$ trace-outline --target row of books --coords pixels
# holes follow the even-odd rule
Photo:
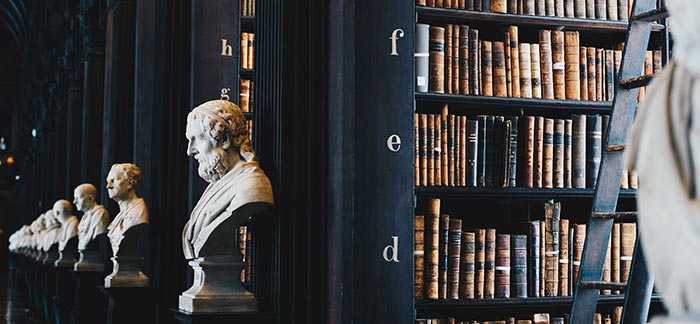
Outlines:
[[[414,298],[419,299],[476,299],[572,296],[580,266],[586,234],[586,224],[574,224],[561,217],[561,206],[559,202],[549,201],[544,204],[542,220],[529,221],[527,233],[510,234],[497,232],[494,228],[469,229],[460,218],[441,211],[439,199],[433,198],[428,201],[428,208],[424,215],[416,215],[414,219]],[[636,223],[617,223],[613,225],[603,277],[603,281],[624,282],[628,281],[636,237]],[[601,290],[603,294],[619,293],[619,291]]]
[[[238,234],[237,241],[239,249],[239,252],[243,255],[243,259],[246,264],[245,268],[241,271],[240,276],[240,281],[248,284],[251,280],[252,246],[251,242],[252,240],[252,230],[249,230],[247,226],[240,226],[238,229]]]
[[[253,97],[254,83],[252,80],[242,79],[241,78],[240,83],[239,106],[243,112],[253,112]]]
[[[414,324],[562,324],[569,323],[569,314],[553,315],[546,313],[534,313],[531,319],[518,319],[515,317],[510,317],[500,320],[457,320],[451,317],[427,319],[419,319],[415,320]],[[622,319],[623,308],[622,306],[618,306],[613,309],[613,314],[609,314],[595,313],[593,324],[620,324]]]
[[[522,98],[536,98],[566,100],[611,101],[614,97],[615,84],[622,58],[621,45],[616,50],[581,46],[579,31],[561,31],[539,30],[539,43],[520,43],[517,26],[508,27],[502,40],[480,40],[479,31],[466,25],[448,24],[444,26],[431,26],[424,24],[416,24],[416,92],[423,92]],[[661,51],[648,52],[651,68],[650,74],[661,69]]]
[[[631,11],[633,0],[417,0],[416,5],[421,6],[489,12],[528,15],[590,19],[628,21]]]
[[[449,107],[444,104],[441,114],[414,114],[414,186],[516,187],[539,188],[594,188],[598,177],[602,153],[602,145],[607,132],[609,115],[573,115],[568,119],[557,119],[538,116],[507,116],[479,115],[474,118],[449,114]],[[638,181],[636,173],[624,171],[621,183],[621,188],[637,188]]]
[[[252,70],[254,67],[254,33],[241,32],[241,69],[245,69]]]
[[[247,120],[246,123],[246,127],[248,132],[249,138],[252,143],[253,139],[253,120]]]
[[[255,16],[255,0],[242,0],[241,3],[241,16]]]

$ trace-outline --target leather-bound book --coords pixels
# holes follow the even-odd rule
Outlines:
[[[602,119],[600,115],[587,115],[586,138],[586,188],[595,188],[599,171],[602,154]]]
[[[414,299],[423,299],[424,281],[424,229],[425,231],[424,222],[424,215],[416,215],[414,219]]]
[[[572,175],[572,152],[573,154],[572,147],[573,123],[572,119],[566,119],[564,127],[565,128],[564,135],[564,188],[573,188]]]
[[[638,175],[637,171],[633,170],[630,170],[628,175],[629,181],[629,188],[632,189],[638,189]]]
[[[432,26],[430,28],[430,41],[429,64],[430,71],[429,84],[429,88],[431,93],[444,93],[445,91],[444,83],[445,79],[445,33],[445,28]]]
[[[597,96],[597,79],[596,56],[596,48],[588,47],[587,50],[587,82],[588,94],[587,96],[588,100],[593,101],[599,100]]]
[[[597,0],[585,0],[586,4],[586,18],[589,19],[595,19],[595,1]]]
[[[448,154],[449,150],[448,141],[449,141],[448,134],[448,123],[449,109],[447,104],[444,104],[441,113],[441,173],[442,185],[447,186],[449,185],[449,159]]]
[[[507,3],[508,9],[507,7],[507,12],[510,14],[518,14],[518,0],[508,0]]]
[[[545,297],[546,277],[546,246],[545,242],[546,230],[546,223],[543,219],[540,223],[540,288],[539,286],[540,292],[538,296]]]
[[[620,282],[627,282],[630,273],[635,243],[636,241],[636,223],[620,223],[620,241],[621,239],[620,248]]]
[[[435,7],[436,5],[436,0],[426,0],[426,6],[431,7]]]
[[[486,229],[477,229],[475,233],[476,235],[475,273],[475,298],[480,299],[484,299],[485,279],[485,272],[486,240]]]
[[[512,91],[511,96],[517,98],[521,97],[520,80],[520,53],[518,31],[518,26],[509,26],[507,34],[509,35],[510,40],[509,44],[509,48],[511,64],[511,68],[509,72],[511,76],[512,84]]]
[[[249,33],[244,32],[242,33],[241,34],[241,41],[240,45],[241,49],[241,68],[244,69],[248,69],[248,62],[249,58],[248,53],[248,41]]]
[[[510,259],[511,251],[511,236],[508,234],[498,234],[496,241],[495,268],[495,298],[510,298],[511,258]]]
[[[495,266],[496,244],[496,230],[492,228],[486,229],[485,252],[485,256],[484,271],[485,275],[484,284],[484,298],[494,298],[495,294]]]
[[[445,46],[445,50],[444,77],[444,91],[448,94],[452,94],[453,85],[452,87],[453,77],[452,78],[453,69],[453,43],[452,41],[454,29],[452,24],[447,24],[445,28],[445,38],[444,42]]]
[[[513,97],[512,86],[512,66],[510,48],[510,35],[507,31],[504,33],[505,39],[505,43],[504,41],[505,47],[504,53],[505,55],[506,73],[507,97]]]
[[[520,73],[520,92],[522,98],[532,98],[531,67],[530,48],[530,44],[526,43],[520,43],[519,63]]]
[[[545,224],[546,228],[545,237],[545,247],[546,251],[545,256],[545,296],[548,297],[558,296],[559,288],[558,290],[559,276],[558,272],[559,268],[558,255],[559,257],[559,231],[560,209],[560,203],[558,202],[549,201],[545,203]]]
[[[483,11],[482,0],[473,0],[474,4],[474,10],[477,11]]]
[[[607,7],[606,0],[595,0],[595,13],[596,19],[605,20],[607,20]]]
[[[426,114],[420,114],[419,126],[420,130],[420,186],[427,186],[428,162],[427,163],[428,147],[428,118]]]
[[[461,148],[463,145],[462,141],[461,126],[460,124],[461,120],[461,116],[455,116],[455,148],[454,152],[455,157],[454,161],[455,165],[454,168],[455,172],[454,176],[455,186],[461,186],[460,179],[460,174],[462,173],[461,166]]]
[[[542,92],[541,81],[540,77],[541,73],[540,66],[541,66],[540,59],[540,47],[538,43],[530,44],[531,78],[532,98],[542,98]]]
[[[528,235],[516,235],[512,235],[512,242],[511,246],[512,252],[512,263],[513,267],[511,275],[513,279],[512,297],[517,298],[527,298],[528,294],[528,262],[527,253],[528,249],[527,245],[528,239]]]
[[[551,324],[565,324],[565,321],[563,317],[552,317],[550,321]]]
[[[623,306],[616,306],[613,311],[613,315],[612,322],[615,324],[620,324],[622,321]]]
[[[623,170],[621,176],[620,185],[620,189],[629,189],[629,179],[628,174],[629,176],[629,169],[628,171],[627,167],[623,167]]]
[[[565,125],[565,121],[562,119],[554,119],[553,155],[554,159],[553,164],[553,188],[564,188],[564,145]]]
[[[608,20],[619,20],[618,13],[618,5],[617,0],[607,0],[607,16]]]
[[[419,124],[420,116],[418,113],[414,113],[414,118],[413,122],[414,130],[414,186],[420,186],[420,168],[421,158],[420,153],[421,149],[420,144],[420,128]]]
[[[586,235],[586,224],[576,224],[575,227],[574,243],[572,259],[572,279],[575,287],[578,282],[578,276],[582,258]]]
[[[456,159],[456,126],[455,115],[448,115],[448,141],[447,139],[448,147],[448,186],[455,186],[455,169],[457,160]]]
[[[247,48],[248,58],[248,63],[247,68],[249,69],[253,69],[254,67],[254,40],[255,34],[253,33],[249,33],[248,36]]]
[[[580,74],[579,67],[580,63],[579,34],[577,31],[567,31],[565,34],[565,88],[565,96],[567,100],[580,100]]]
[[[442,120],[441,115],[434,115],[434,140],[433,144],[434,148],[433,152],[434,152],[433,158],[434,162],[434,186],[442,186],[442,155],[441,151],[442,145],[442,130],[441,126],[442,124]]]
[[[579,63],[580,95],[580,100],[589,100],[588,95],[588,75],[587,62],[588,64],[587,57],[587,48],[582,46],[579,53],[579,59],[580,65]]]
[[[524,134],[526,150],[524,169],[524,186],[531,189],[534,185],[534,176],[535,144],[535,117],[531,116],[526,116],[525,119],[526,122],[525,127],[526,133]]]
[[[460,265],[460,257],[462,240],[462,223],[461,219],[456,219],[450,219],[449,230],[448,264],[448,299],[459,299],[459,287]]]
[[[656,74],[660,73],[662,69],[662,63],[663,65],[662,58],[662,52],[659,50],[655,50],[652,55],[653,67],[653,73]]]
[[[546,7],[545,0],[535,0],[535,5],[536,15],[541,16],[546,16]]]
[[[628,21],[629,14],[628,11],[628,0],[617,0],[618,15],[618,19],[622,21]]]
[[[481,11],[486,12],[492,12],[491,5],[491,0],[481,0],[482,4],[482,6]]]
[[[605,53],[603,49],[596,49],[596,56],[595,60],[596,68],[596,100],[601,101],[605,100],[604,94],[605,84],[604,61],[604,53]]]
[[[545,0],[545,10],[546,16],[554,16],[556,15],[555,8],[555,0]]]
[[[565,17],[570,18],[574,18],[575,16],[574,0],[564,0],[564,13]]]
[[[466,186],[467,159],[467,126],[467,116],[460,116],[460,133],[462,146],[460,148],[460,186]]]
[[[252,260],[254,260],[254,256],[252,250],[252,243],[253,233],[252,229],[247,229],[246,234],[246,253],[244,254],[245,258],[246,267],[244,273],[245,271],[245,282],[251,283],[251,274]]]
[[[555,16],[560,17],[564,17],[565,15],[565,6],[564,1],[566,0],[555,0]]]
[[[460,58],[459,56],[461,51],[460,44],[461,30],[461,26],[453,23],[452,44],[452,94],[459,94],[460,82]]]
[[[605,282],[610,282],[611,280],[611,254],[612,236],[610,236],[606,251],[605,261],[603,269],[603,276],[602,280]],[[611,290],[609,289],[602,289],[600,294],[607,295],[611,294]]]
[[[586,0],[574,0],[574,5],[575,17],[585,19],[586,17]]]
[[[470,82],[469,87],[469,94],[474,95],[480,95],[479,88],[480,83],[479,74],[480,69],[479,56],[479,38],[477,29],[471,28],[469,32],[469,78]]]
[[[518,137],[519,127],[518,116],[510,116],[506,118],[509,120],[505,121],[508,126],[508,141],[507,145],[508,151],[506,156],[508,169],[507,172],[507,182],[505,185],[509,187],[516,187],[517,185],[518,144]]]
[[[426,6],[427,4],[426,0],[417,0],[416,3],[417,6]]]
[[[542,96],[546,99],[554,99],[554,87],[553,64],[552,44],[551,31],[547,30],[541,30],[539,33],[540,54],[541,72]]]
[[[445,0],[435,0],[435,7],[442,8],[444,7],[444,2]],[[450,0],[447,0],[448,1]]]
[[[530,297],[540,297],[540,282],[541,262],[540,258],[542,257],[540,253],[541,247],[541,243],[540,239],[541,235],[540,230],[540,220],[529,221],[528,250],[529,250],[528,257],[528,288]]]
[[[530,320],[518,320],[517,319],[516,324],[532,324],[532,321]]]
[[[439,240],[439,265],[438,269],[439,273],[438,280],[439,285],[438,288],[438,299],[447,299],[448,273],[449,242],[449,234],[450,218],[449,214],[443,213],[440,217]]]
[[[550,317],[548,313],[540,313],[538,314],[534,314],[533,317],[533,324],[550,324]]]
[[[249,80],[241,79],[240,82],[240,92],[239,99],[240,107],[243,112],[250,112],[250,108],[249,104],[250,100],[250,87],[251,81]]]
[[[492,65],[492,42],[483,40],[481,43],[481,64],[482,86],[482,95],[487,96],[493,96],[493,81],[492,72],[493,74]]]
[[[595,313],[594,318],[593,324],[603,324],[602,319],[602,315],[599,313]]]
[[[487,143],[487,122],[488,116],[482,115],[477,116],[478,120],[477,151],[477,182],[479,187],[486,187],[486,169],[487,163],[486,159]]]
[[[470,10],[474,10],[474,8],[475,0],[466,0],[465,3],[465,8],[463,9]]]
[[[470,299],[474,298],[475,261],[475,232],[462,232],[462,251],[460,273],[460,298]]]
[[[565,55],[564,32],[560,31],[552,31],[551,42],[552,40],[552,62],[553,76],[554,98],[563,100],[566,99],[565,72]]]
[[[461,25],[459,35],[459,90],[458,94],[469,94],[469,36],[470,32],[469,30],[469,26],[465,25]]]
[[[533,188],[543,188],[543,181],[544,159],[544,118],[538,115],[535,119],[535,126],[534,130],[535,134],[534,158],[533,173]]]
[[[429,88],[428,86],[429,70],[429,58],[430,52],[429,50],[430,38],[429,34],[430,26],[426,24],[416,24],[415,49],[415,61],[416,75],[415,86],[416,92],[428,92]]]
[[[535,0],[523,0],[523,14],[526,15],[535,15],[536,11],[535,10]]]
[[[443,0],[443,6],[441,7],[446,8],[453,8],[452,4],[452,0]]]
[[[434,157],[434,135],[435,115],[431,114],[428,114],[427,129],[427,147],[428,145],[427,154],[427,186],[435,186],[434,179],[435,164]]]
[[[621,265],[620,254],[621,250],[620,245],[621,247],[621,230],[620,223],[615,223],[612,228],[611,241],[611,281],[616,282],[621,282],[621,273],[620,269]],[[617,294],[621,293],[617,290],[615,290],[611,293]]]
[[[490,6],[491,12],[500,13],[507,13],[508,6],[506,0],[490,0]]]
[[[544,188],[553,188],[553,175],[554,167],[553,163],[554,157],[554,143],[553,139],[554,135],[554,119],[549,118],[545,118],[544,121],[543,146],[543,154],[544,158],[543,169],[543,180],[542,180]]]
[[[493,59],[493,95],[499,97],[507,97],[506,67],[505,61],[504,42],[495,41],[492,43]]]
[[[486,120],[486,140],[485,163],[485,183],[486,187],[494,187],[494,180],[493,176],[494,172],[494,157],[499,143],[496,142],[495,129],[496,116],[489,115]]]
[[[478,146],[479,139],[478,134],[478,120],[468,120],[467,125],[467,186],[472,187],[477,187],[478,183],[478,174],[477,170],[478,162],[477,158]]]
[[[433,198],[428,201],[428,208],[425,217],[425,257],[424,265],[425,273],[425,279],[424,284],[426,288],[424,298],[434,300],[438,299],[438,279],[439,247],[440,207],[440,199]]]
[[[607,101],[613,101],[614,95],[615,95],[614,90],[614,50],[605,50],[605,81],[606,89]]]
[[[568,291],[569,283],[569,221],[566,219],[561,219],[559,228],[560,230],[559,258],[559,296],[569,296],[569,289]]]

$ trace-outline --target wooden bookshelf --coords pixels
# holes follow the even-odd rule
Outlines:
[[[536,312],[550,306],[561,306],[570,307],[573,302],[574,296],[568,296],[564,297],[548,297],[526,298],[505,298],[483,299],[468,299],[446,300],[416,300],[416,308],[418,312],[425,311],[446,311],[458,309],[463,310],[469,309],[474,310],[479,310],[487,308],[496,308],[500,309],[515,308],[532,308]],[[625,294],[618,294],[616,295],[600,295],[599,304],[604,305],[620,305],[624,302]],[[661,303],[663,298],[658,294],[652,295],[652,303]]]
[[[589,199],[593,197],[594,188],[578,189],[524,188],[495,188],[473,187],[446,187],[432,186],[430,187],[415,187],[415,196],[420,197],[455,198],[474,199],[511,199],[519,201],[530,200],[534,201],[552,199]],[[636,190],[628,189],[621,189],[619,198],[636,198]]]
[[[240,20],[241,27],[241,31],[244,32],[254,32],[254,27],[255,17],[253,16],[241,16],[241,22]]]
[[[612,102],[608,101],[590,101],[568,100],[558,100],[500,97],[486,96],[443,94],[416,92],[415,97],[416,103],[440,103],[455,104],[456,109],[450,109],[454,112],[463,113],[470,109],[477,108],[496,108],[499,110],[505,110],[518,111],[525,109],[549,110],[555,112],[563,112],[576,113],[580,112],[589,113],[610,113],[612,106]]]
[[[241,69],[239,72],[240,77],[241,79],[254,80],[254,70],[250,69]]]

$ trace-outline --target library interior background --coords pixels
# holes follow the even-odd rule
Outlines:
[[[700,131],[700,2],[683,0],[51,0],[0,0],[0,310],[6,323],[85,324],[180,323],[625,324],[700,323]]]

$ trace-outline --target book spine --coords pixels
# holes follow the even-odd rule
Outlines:
[[[495,298],[510,298],[510,289],[511,257],[510,259],[511,251],[511,236],[508,234],[498,234],[497,236],[495,260]]]
[[[495,266],[496,244],[496,229],[486,229],[485,254],[485,268],[484,291],[484,298],[490,299],[495,297]]]
[[[636,171],[634,170],[630,170],[629,173],[628,177],[629,179],[629,188],[632,189],[638,189],[638,175]]]
[[[523,0],[523,14],[526,15],[535,15],[535,0]]]
[[[603,115],[601,116],[602,120],[602,124],[601,128],[602,134],[601,139],[601,143],[606,143],[608,127],[609,123],[610,117],[609,115]]]
[[[479,138],[478,135],[478,120],[467,120],[467,158],[468,162],[467,171],[467,186],[474,187],[478,186],[477,165],[477,155]]]
[[[533,323],[536,324],[550,324],[550,318],[549,314],[545,313],[541,314],[534,314],[533,317]]]
[[[452,40],[454,31],[453,24],[447,24],[445,28],[445,37],[444,42],[445,46],[444,63],[444,92],[448,94],[452,94],[453,85],[452,84],[453,79],[452,75],[453,71],[453,44]]]
[[[620,324],[622,321],[623,306],[616,306],[613,311],[612,318],[613,316],[612,322],[616,324]]]
[[[452,8],[452,0],[443,0],[443,7],[446,8]]]
[[[470,32],[469,27],[470,26],[462,25],[460,26],[459,41],[459,94],[469,94],[469,51],[469,36]]]
[[[542,188],[543,186],[544,154],[544,129],[545,125],[544,118],[538,115],[535,119],[535,130],[534,128],[535,136],[534,156],[533,177],[533,187],[538,188]]]
[[[535,0],[535,3],[536,15],[541,16],[546,16],[546,7],[545,0]]]
[[[436,7],[443,8],[444,6],[444,0],[434,0],[435,6]]]
[[[610,282],[611,280],[611,252],[612,238],[612,234],[609,238],[609,240],[606,251],[605,261],[603,269],[603,281],[606,282]],[[612,294],[610,289],[602,289],[600,294],[608,295]]]
[[[601,101],[605,100],[604,97],[604,80],[605,78],[603,66],[604,58],[604,49],[596,49],[596,57],[595,61],[596,67],[596,100]]]
[[[474,10],[477,11],[483,11],[482,4],[482,0],[473,0],[474,6]]]
[[[580,64],[580,60],[579,53],[580,55],[579,42],[579,33],[575,31],[567,31],[565,34],[565,91],[565,96],[567,100],[581,100],[580,91],[580,72],[579,68]]]
[[[416,3],[417,6],[426,6],[427,4],[426,0],[417,0]]]
[[[558,285],[559,277],[558,273],[559,237],[559,209],[560,203],[551,202],[545,203],[545,224],[546,228],[545,235],[545,247],[546,251],[545,258],[545,297],[553,297],[558,295]]]
[[[578,18],[586,18],[586,0],[574,0],[574,5],[575,17]]]
[[[469,76],[470,84],[469,94],[474,95],[480,95],[479,88],[480,81],[479,76],[479,71],[480,67],[479,60],[479,38],[477,29],[472,28],[469,32]]]
[[[448,151],[449,153],[448,123],[449,109],[447,104],[444,104],[442,109],[441,116],[441,160],[441,173],[442,185],[446,186],[449,185],[449,162]]]
[[[591,19],[595,19],[595,0],[585,0],[586,2],[586,18]]]
[[[626,282],[628,281],[631,268],[634,249],[636,238],[636,223],[622,223],[620,226],[620,238],[621,242],[620,249],[620,282]]]
[[[541,71],[542,96],[546,99],[554,99],[554,87],[552,59],[552,48],[551,31],[547,30],[541,30],[539,33],[540,55]]]
[[[460,265],[460,259],[462,232],[462,223],[461,219],[450,219],[449,228],[449,248],[448,271],[448,299],[459,299],[459,287]]]
[[[564,188],[573,188],[572,175],[572,141],[573,121],[570,119],[565,119],[564,144]]]
[[[482,95],[487,96],[493,96],[492,58],[492,41],[481,41],[481,64],[482,86]]]
[[[455,131],[455,115],[448,115],[448,141],[447,139],[448,147],[448,186],[455,186],[455,166],[456,162],[455,157],[456,136]]]
[[[495,159],[494,158],[495,150],[497,146],[495,139],[495,134],[494,130],[495,126],[495,116],[489,115],[486,120],[486,140],[485,163],[485,185],[488,187],[493,187],[494,185],[493,177],[494,163]]]
[[[439,234],[440,218],[439,214],[440,210],[440,200],[435,198],[429,200],[427,212],[425,216],[426,225],[425,228],[425,240],[426,254],[424,268],[426,280],[424,282],[426,289],[424,296],[425,298],[434,300],[438,299],[438,281],[439,245]]]
[[[546,246],[545,242],[546,238],[546,221],[542,220],[544,221],[540,221],[540,288],[539,286],[540,291],[539,295],[542,297],[545,297],[546,279]]]
[[[535,150],[535,117],[531,116],[526,116],[526,124],[525,128],[526,132],[526,159],[524,169],[524,181],[525,187],[530,188],[534,187],[534,173],[533,173],[535,161],[534,148]]]
[[[520,43],[519,63],[520,73],[520,88],[521,98],[532,98],[532,87],[531,78],[532,74],[531,69],[530,44],[526,43]]]
[[[507,34],[509,35],[510,40],[509,44],[509,48],[511,63],[511,68],[509,72],[511,76],[512,84],[512,91],[511,96],[517,98],[521,97],[520,80],[520,50],[519,45],[518,26],[509,26]]]
[[[575,13],[574,0],[564,0],[564,3],[565,17],[569,18],[573,18],[575,17]]]
[[[534,43],[530,45],[531,75],[532,97],[535,98],[542,98],[542,91],[540,75],[541,75],[540,64],[540,48],[538,43]]]
[[[543,169],[543,178],[542,182],[544,188],[553,188],[553,172],[554,168],[553,164],[554,154],[553,148],[554,140],[553,142],[554,132],[554,120],[550,118],[545,118],[544,121],[543,146],[543,154],[544,158]]]
[[[485,260],[486,252],[486,229],[476,229],[476,242],[475,281],[475,298],[479,299],[483,299],[485,295],[485,268],[486,258]]]
[[[445,28],[441,27],[430,27],[430,41],[429,64],[430,71],[429,84],[430,93],[444,93],[445,91],[444,83],[445,79],[444,77],[445,69]]]
[[[564,157],[564,151],[565,121],[562,119],[554,119],[554,136],[553,140],[554,144],[554,163],[553,188],[565,188],[564,177],[564,166],[565,162]]]
[[[513,251],[512,263],[513,265],[512,273],[513,281],[513,292],[512,296],[516,298],[528,298],[528,275],[527,268],[528,260],[527,253],[528,249],[527,246],[528,239],[527,235],[512,235],[512,243],[511,247]]]
[[[461,272],[460,283],[460,298],[470,299],[474,299],[474,286],[475,264],[475,232],[462,232],[462,254],[460,272]]]
[[[424,230],[425,230],[424,223],[424,215],[416,215],[414,219],[414,299],[423,299],[424,283],[423,279],[424,279]]]
[[[460,179],[460,174],[462,173],[461,166],[461,148],[464,144],[462,142],[461,126],[460,124],[461,120],[461,116],[455,116],[455,139],[454,162],[454,178],[455,186],[461,186]]]
[[[513,97],[512,86],[512,64],[511,59],[510,42],[510,34],[507,32],[504,33],[505,39],[505,47],[504,54],[505,52],[506,75],[507,93],[507,97]]]
[[[611,281],[616,282],[621,282],[621,270],[620,272],[621,264],[620,256],[621,248],[621,230],[620,223],[613,224],[611,239]],[[620,291],[613,291],[616,295]]]
[[[545,0],[545,10],[546,16],[554,16],[556,15],[555,8],[555,0]]]
[[[657,74],[661,72],[663,63],[662,58],[662,52],[659,50],[655,50],[652,54],[653,67],[652,70],[653,74]]]
[[[414,112],[414,121],[413,119],[414,127],[414,186],[420,186],[420,178],[421,150],[421,146],[420,142],[421,138],[420,133],[420,124],[419,122],[420,118],[420,114]]]
[[[518,14],[518,8],[519,0],[508,0],[507,3],[508,6],[507,11],[510,14]]]
[[[420,114],[419,126],[420,130],[420,186],[427,186],[428,162],[427,163],[428,149],[428,118],[426,114]]]
[[[562,317],[552,317],[550,321],[551,324],[563,324],[565,323],[565,319]]]
[[[439,239],[439,264],[438,271],[439,269],[438,285],[438,299],[447,299],[448,275],[449,240],[449,232],[450,218],[449,214],[443,214],[440,216]]]
[[[587,57],[587,47],[580,47],[580,53],[579,58],[580,62],[579,66],[580,80],[580,94],[581,100],[589,100],[588,95],[588,80]]]
[[[460,57],[459,57],[461,49],[460,48],[461,26],[456,24],[453,25],[452,42],[452,94],[459,94],[460,80]]]
[[[427,151],[427,186],[434,186],[434,171],[435,167],[434,154],[434,135],[435,115],[431,114],[428,114],[427,127],[427,132],[428,136],[426,145],[428,146]]]
[[[435,1],[437,0],[426,0],[426,6],[431,7],[435,7],[436,5]]]
[[[518,116],[508,116],[508,122],[510,123],[509,140],[508,144],[509,148],[507,157],[508,161],[508,178],[507,176],[508,181],[507,186],[510,187],[517,187],[517,179],[518,149]]]
[[[600,115],[587,115],[586,138],[586,188],[595,188],[599,171],[602,152],[602,119]]]
[[[493,95],[499,97],[507,97],[506,67],[505,60],[505,56],[504,43],[502,42],[494,41],[492,45],[493,55]]]
[[[572,153],[572,184],[573,188],[586,188],[586,164],[587,154],[586,139],[587,119],[586,115],[573,115]]]
[[[247,69],[248,67],[248,59],[249,61],[248,52],[248,41],[249,33],[247,33],[243,32],[242,34],[241,32],[241,41],[240,45],[241,49],[241,68],[243,69]]]
[[[617,0],[607,0],[607,16],[608,20],[619,20],[618,11],[618,5]]]
[[[610,50],[606,50],[605,53],[605,81],[606,87],[607,101],[612,101],[614,98],[614,51]]]
[[[564,32],[558,31],[552,31],[551,37],[552,47],[552,64],[553,76],[554,98],[563,100],[566,99],[565,72],[565,65],[566,67],[565,57]]]
[[[596,19],[607,20],[606,10],[607,8],[606,0],[595,0],[594,4],[595,6],[595,17]]]
[[[597,95],[597,82],[596,84],[597,79],[596,58],[596,49],[592,47],[588,47],[587,50],[587,85],[588,92],[587,99],[593,101],[598,100]]]
[[[481,115],[477,117],[478,119],[477,152],[477,171],[478,169],[477,177],[478,187],[486,187],[486,169],[487,163],[486,159],[487,143],[486,139],[487,129],[487,116]]]
[[[505,0],[490,0],[490,10],[491,12],[500,13],[507,13],[508,7],[507,1]]]
[[[442,154],[441,149],[442,151],[442,130],[441,126],[442,124],[442,120],[441,115],[434,115],[434,141],[433,143],[434,147],[433,151],[434,153],[433,157],[434,163],[434,183],[437,187],[442,185],[442,162],[441,158]]]
[[[583,248],[585,243],[586,233],[586,224],[575,224],[575,230],[574,243],[572,259],[572,279],[575,286],[578,282],[578,273],[580,268],[583,252]]]
[[[560,17],[564,17],[565,15],[565,0],[555,0],[555,16]]]
[[[460,186],[466,186],[467,159],[467,126],[467,116],[460,116],[460,133],[462,146],[460,148],[460,172],[461,170],[460,177]]]
[[[416,31],[415,57],[416,78],[415,82],[416,92],[428,92],[429,88],[428,84],[429,76],[429,60],[430,52],[429,48],[430,40],[430,26],[426,24],[416,24]]]
[[[491,0],[481,0],[482,5],[481,11],[486,12],[492,12],[491,7]]]
[[[618,15],[618,19],[622,21],[628,21],[628,0],[617,0]]]
[[[560,219],[560,228],[559,260],[559,296],[569,296],[569,289],[568,291],[569,283],[569,221],[565,219]]]
[[[254,69],[254,42],[255,34],[253,33],[249,33],[249,36],[247,44],[248,44],[248,52],[247,50],[248,56],[248,69]]]
[[[249,80],[241,79],[240,82],[240,92],[239,99],[240,107],[243,112],[250,112],[249,100],[250,98],[250,87],[251,81]]]
[[[540,236],[540,221],[529,221],[529,235],[528,278],[529,297],[540,297],[540,258],[541,258],[540,251],[541,247]]]

